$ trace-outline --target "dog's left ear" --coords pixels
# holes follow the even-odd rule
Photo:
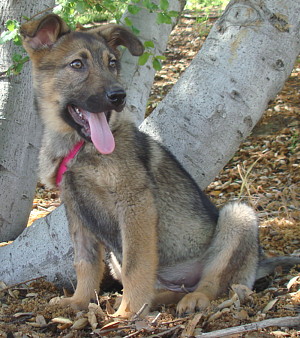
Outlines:
[[[115,49],[120,45],[127,47],[132,55],[139,56],[143,54],[144,50],[144,46],[136,36],[130,31],[126,28],[119,25],[112,24],[108,24],[100,27],[95,30],[99,34],[106,40],[109,46]]]

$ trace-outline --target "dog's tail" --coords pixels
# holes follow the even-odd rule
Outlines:
[[[292,256],[281,256],[268,258],[263,256],[261,260],[259,262],[258,268],[256,274],[256,280],[258,280],[274,273],[275,269],[279,267],[285,272],[287,272],[293,267],[296,265],[300,265],[300,257]]]

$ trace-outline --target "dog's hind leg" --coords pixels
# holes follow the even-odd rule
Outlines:
[[[99,291],[100,283],[103,277],[104,271],[104,249],[93,234],[87,229],[83,227],[78,219],[73,219],[71,225],[70,230],[74,245],[75,257],[75,267],[77,278],[77,284],[75,292],[73,296],[69,298],[63,298],[60,302],[61,305],[68,305],[77,310],[82,309],[86,309],[91,300],[95,299],[96,295]]]
[[[204,267],[201,279],[195,291],[184,296],[177,306],[177,312],[180,314],[187,312],[192,312],[198,309],[207,307],[213,299],[227,291],[232,284],[242,284],[251,288],[254,282],[257,268],[259,247],[258,240],[258,228],[256,215],[252,209],[244,204],[235,203],[226,206],[221,210],[214,237],[210,246],[205,254],[203,263]]]

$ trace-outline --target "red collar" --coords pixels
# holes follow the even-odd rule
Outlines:
[[[63,174],[67,171],[68,167],[67,166],[70,161],[75,157],[83,145],[84,144],[84,140],[82,140],[77,143],[74,146],[70,151],[63,159],[61,162],[57,172],[56,179],[56,185],[59,186],[60,186],[62,180]]]

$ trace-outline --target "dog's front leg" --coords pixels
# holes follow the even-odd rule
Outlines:
[[[103,258],[104,254],[104,249],[93,234],[86,228],[82,226],[80,220],[73,219],[70,226],[70,230],[74,245],[75,257],[75,267],[77,278],[77,284],[75,292],[73,296],[69,298],[63,298],[60,302],[61,305],[68,305],[77,310],[87,309],[88,305],[92,299],[95,299],[98,292],[104,271],[104,262]]]
[[[127,206],[121,206],[121,226],[123,254],[122,265],[122,273],[123,295],[122,301],[118,310],[114,315],[118,317],[129,318],[140,310],[144,304],[148,304],[147,310],[142,313],[144,316],[149,309],[154,296],[154,290],[157,274],[158,257],[157,240],[157,224],[158,220],[156,208],[154,204],[152,193],[147,190],[137,196],[135,196],[131,204],[127,199]]]

